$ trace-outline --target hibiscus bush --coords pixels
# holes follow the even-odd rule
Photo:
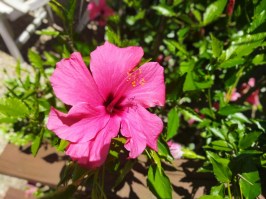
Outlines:
[[[193,159],[202,165],[198,172],[210,172],[217,183],[200,199],[215,198],[256,198],[265,193],[266,153],[265,115],[266,101],[265,39],[266,35],[266,0],[219,0],[215,1],[149,0],[98,1],[92,0],[85,5],[75,0],[64,2],[53,0],[49,3],[56,17],[54,27],[38,31],[37,34],[50,37],[43,47],[28,51],[28,59],[32,67],[30,72],[17,65],[17,77],[7,82],[8,93],[0,103],[0,120],[7,124],[2,127],[6,132],[11,142],[22,145],[31,143],[32,155],[36,155],[41,144],[50,144],[69,155],[69,160],[62,173],[58,188],[39,193],[41,198],[113,198],[119,186],[137,162],[139,156],[146,156],[145,173],[148,187],[157,198],[172,198],[172,185],[164,170],[173,162],[181,158]]]

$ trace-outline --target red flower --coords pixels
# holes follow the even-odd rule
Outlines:
[[[88,4],[88,8],[87,8],[89,12],[89,16],[90,20],[98,21],[98,24],[101,26],[105,26],[107,20],[109,16],[113,15],[114,12],[113,11],[106,3],[105,0],[99,0],[98,4],[93,1]]]
[[[227,7],[227,15],[230,16],[233,14],[234,7],[235,3],[235,0],[229,0]]]

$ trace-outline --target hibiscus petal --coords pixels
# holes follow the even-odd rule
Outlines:
[[[254,87],[255,85],[255,80],[256,82],[255,78],[250,78],[248,82],[248,84],[250,87]]]
[[[167,143],[169,147],[170,152],[174,159],[180,159],[183,155],[184,152],[182,150],[182,146],[178,143],[171,141],[167,142]]]
[[[88,8],[89,14],[89,16],[90,20],[94,20],[100,13],[100,9],[101,9],[100,5],[98,5],[93,1],[91,1],[88,5],[87,10]]]
[[[91,53],[91,57],[90,68],[92,72],[93,77],[101,93],[105,100],[107,99],[109,95],[113,94],[118,87],[122,80],[123,80],[127,77],[127,73],[133,69],[140,61],[143,55],[143,49],[140,47],[135,47],[119,48],[109,42],[105,42],[105,44],[101,46],[97,47],[97,49]]]
[[[124,113],[123,118],[121,124],[121,134],[127,138],[127,143],[126,141],[125,148],[130,152],[128,157],[135,158],[142,153],[147,145],[152,149],[157,150],[157,140],[160,133],[162,132],[163,126],[162,120],[156,115],[149,112],[141,106],[137,106],[129,108]]]
[[[98,167],[102,165],[105,161],[110,147],[111,139],[117,135],[119,131],[120,125],[120,118],[118,117],[112,117],[108,123],[102,131],[92,140],[85,143],[81,143],[74,144],[76,143],[71,143],[68,147],[66,151],[67,156],[68,155],[74,160],[78,161],[78,163],[82,165],[90,168],[93,167]]]
[[[100,7],[104,7],[108,5],[106,5],[106,0],[99,0],[98,4],[99,4]]]
[[[105,9],[104,14],[105,18],[107,18],[112,15],[114,14],[114,12],[110,7],[106,6],[105,5],[104,11]]]
[[[76,52],[70,55],[72,56],[68,59],[64,59],[57,63],[56,68],[50,80],[55,93],[58,98],[62,100],[65,104],[74,105],[80,102],[89,102],[93,105],[98,105],[102,104],[103,100],[98,91],[98,89],[90,73],[82,59],[80,53]]]
[[[163,106],[165,102],[165,92],[164,75],[164,71],[163,67],[156,62],[148,62],[143,65],[137,70],[130,74],[127,80],[123,84],[115,95],[115,96],[119,96],[124,95],[127,100],[122,103],[122,105],[129,103],[136,103],[141,105],[146,108],[156,106],[156,105]]]
[[[101,131],[105,127],[111,117],[106,113],[104,106],[93,107],[86,103],[81,103],[76,105],[71,108],[68,114],[63,113],[53,108],[52,107],[48,119],[47,128],[55,133],[59,137],[62,139],[67,140],[71,142],[77,142],[81,143],[86,142],[94,138],[100,130]]]
[[[247,96],[249,97],[245,100],[252,105],[256,106],[260,105],[259,92],[259,90],[254,91],[250,96]]]
[[[241,95],[241,94],[237,92],[235,88],[234,88],[231,95],[230,101],[237,101],[239,97],[240,99]]]

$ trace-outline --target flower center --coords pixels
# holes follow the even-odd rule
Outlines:
[[[114,99],[116,98],[112,95],[114,94],[109,94],[105,102],[104,103],[105,108],[106,110],[109,114],[113,114],[117,113],[117,112],[122,110],[122,106],[120,104],[123,100],[124,98],[122,97],[118,99]]]

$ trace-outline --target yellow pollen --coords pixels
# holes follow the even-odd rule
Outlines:
[[[145,79],[143,78],[142,78],[141,79],[139,82],[139,83],[142,87],[145,83]]]
[[[133,87],[136,87],[136,81],[132,81],[132,83],[131,83]]]
[[[138,85],[144,86],[143,85],[145,84],[145,80],[144,78],[140,78],[142,71],[143,70],[134,68],[133,70],[127,72],[127,76],[128,76],[126,80],[128,82],[130,81],[132,86],[135,87]]]

